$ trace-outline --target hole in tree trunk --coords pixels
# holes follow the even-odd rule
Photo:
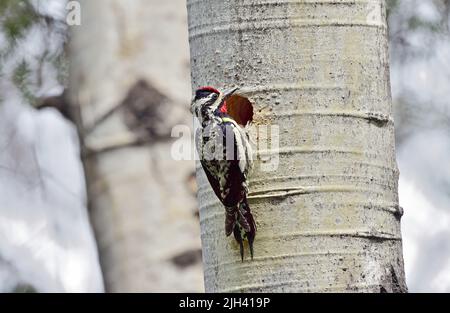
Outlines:
[[[250,101],[245,97],[238,94],[234,94],[226,100],[228,114],[240,125],[245,126],[253,120],[253,107]]]

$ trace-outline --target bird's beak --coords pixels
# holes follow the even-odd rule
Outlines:
[[[233,93],[239,89],[239,87],[235,87],[235,88],[230,89],[224,92],[223,97],[225,99],[232,95]]]

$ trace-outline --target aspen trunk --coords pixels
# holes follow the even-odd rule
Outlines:
[[[257,222],[254,260],[240,260],[238,244],[224,234],[224,210],[215,197],[201,168],[197,166],[199,186],[200,217],[206,292],[236,291],[291,292],[353,291],[362,292],[405,292],[400,223],[401,209],[398,205],[397,181],[398,173],[394,151],[394,126],[392,118],[385,2],[381,0],[368,1],[232,0],[187,0],[193,90],[202,85],[211,85],[221,88],[237,85],[241,87],[240,93],[253,103],[254,113],[250,135],[257,143],[255,169],[250,178],[250,204]],[[275,171],[265,172],[262,166],[272,163],[276,165],[277,157],[279,164]],[[265,127],[276,125],[271,130],[280,136],[264,136]],[[263,137],[269,137],[267,147],[263,143]]]
[[[84,159],[87,176],[91,216],[97,238],[107,292],[175,292],[179,291],[194,292],[202,291],[201,256],[195,191],[190,186],[194,170],[194,161],[176,161],[171,158],[171,130],[173,125],[190,122],[188,107],[190,98],[189,79],[189,63],[185,5],[184,1],[146,0],[83,0],[81,4],[81,26],[73,27],[71,43],[70,99],[79,109],[78,124],[85,148]]]

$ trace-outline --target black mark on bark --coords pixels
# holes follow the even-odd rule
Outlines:
[[[199,262],[201,262],[202,256],[202,254],[201,249],[197,249],[193,250],[189,250],[175,256],[171,259],[172,263],[176,265],[177,267],[184,268],[191,266]]]
[[[170,112],[170,101],[168,97],[152,85],[141,79],[131,88],[121,105],[123,111],[125,124],[130,130],[136,134],[138,138],[145,142],[149,142],[157,140],[170,139],[171,127],[166,123],[166,119]]]

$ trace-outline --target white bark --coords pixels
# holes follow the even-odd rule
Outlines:
[[[10,91],[14,88],[8,85],[8,100],[0,103],[0,288],[0,292],[11,292],[16,288],[41,292],[100,292],[104,290],[97,249],[86,209],[86,196],[82,165],[79,158],[78,140],[75,128],[54,109],[35,110],[27,103],[20,103],[16,94]]]
[[[254,172],[250,179],[251,206],[257,222],[258,230],[255,241],[255,259],[241,262],[237,243],[224,235],[224,210],[215,197],[202,171],[197,166],[205,282],[206,291],[337,291],[406,292],[404,277],[397,186],[398,174],[394,151],[394,126],[392,120],[385,7],[384,1],[310,1],[288,0],[277,1],[249,0],[187,0],[189,24],[193,89],[203,85],[212,85],[221,88],[238,85],[254,106],[254,122],[250,132],[254,140],[261,143],[257,133],[257,126],[279,125],[279,147],[259,148]],[[261,171],[261,165],[279,155],[279,168],[269,173]]]
[[[85,179],[79,155],[79,144],[75,127],[53,108],[46,108],[38,111],[33,106],[47,106],[50,102],[62,104],[55,96],[63,92],[65,72],[61,62],[64,57],[63,48],[65,40],[64,14],[64,0],[49,1],[1,1],[0,32],[0,292],[100,292],[104,290],[96,244],[87,213]]]
[[[179,121],[189,121],[188,102],[190,98],[189,79],[189,68],[185,7],[184,1],[146,0],[120,1],[102,0],[90,1],[81,1],[82,15],[81,26],[73,28],[71,47],[71,100],[79,105],[81,116],[79,125],[89,155],[85,160],[88,176],[91,213],[97,237],[106,286],[108,291],[203,291],[201,269],[200,245],[195,191],[188,184],[194,170],[193,161],[177,162],[170,157],[171,140],[170,135],[171,126]],[[157,116],[158,136],[151,135],[143,128],[155,126],[152,120],[146,120],[145,114],[135,114],[140,109],[147,109]],[[96,123],[109,111],[123,102],[130,90],[134,90],[132,98],[101,123]],[[144,80],[149,87],[136,82]]]

